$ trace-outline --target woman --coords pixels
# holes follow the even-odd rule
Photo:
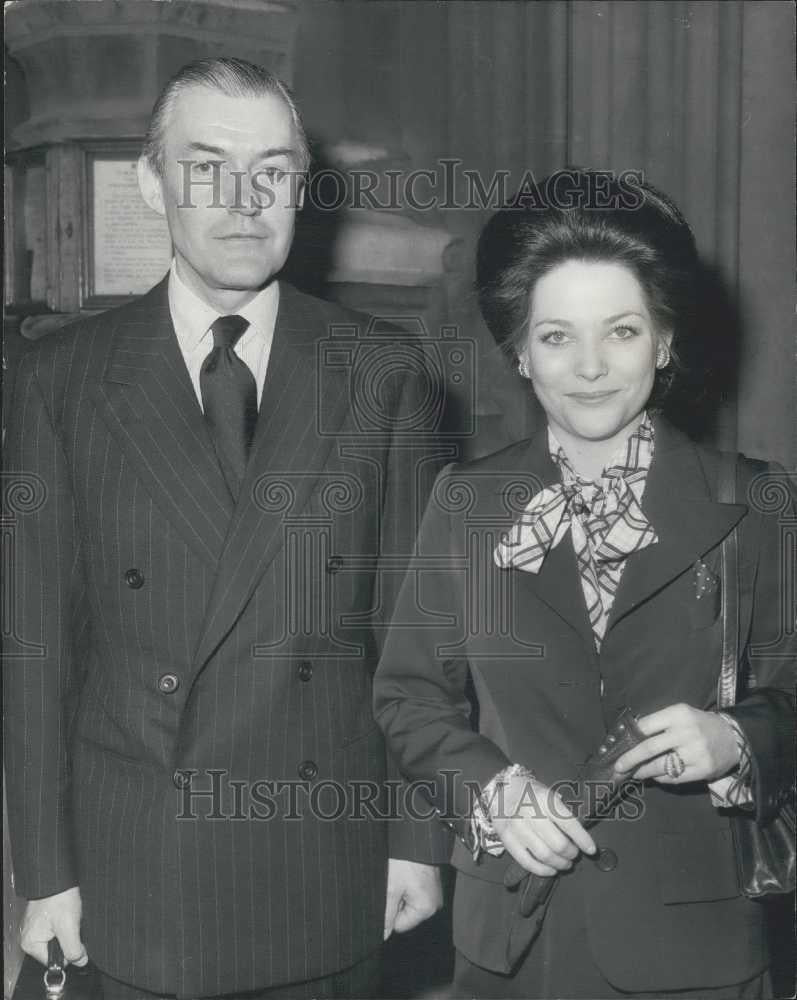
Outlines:
[[[766,514],[747,502],[747,485],[767,466],[738,458],[736,504],[717,501],[721,456],[692,442],[655,414],[678,366],[679,345],[694,325],[697,258],[690,229],[670,200],[644,184],[632,194],[619,183],[600,190],[600,204],[552,205],[504,209],[487,224],[479,243],[478,274],[482,311],[498,343],[511,354],[545,412],[548,426],[534,437],[467,465],[446,467],[436,484],[375,682],[376,714],[406,779],[421,781],[437,812],[456,829],[454,935],[457,956],[454,995],[475,997],[764,996],[770,991],[763,906],[741,895],[728,816],[734,808],[754,810],[759,823],[772,819],[792,780],[794,639],[782,636],[778,576],[780,540],[777,512]],[[573,798],[567,807],[564,791],[626,705],[638,716],[642,742],[616,760],[612,781],[631,776],[641,785],[606,818],[587,830]],[[741,622],[758,687],[725,713],[715,710],[721,655],[721,542],[738,528]],[[516,872],[557,881],[545,907],[524,917]],[[574,178],[582,194],[598,191],[587,172]]]

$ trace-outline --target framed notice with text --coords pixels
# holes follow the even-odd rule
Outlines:
[[[85,167],[87,203],[84,266],[84,308],[104,308],[147,291],[162,278],[168,269],[171,257],[171,245],[166,220],[145,204],[138,187],[136,165],[140,143],[109,145],[87,144]]]

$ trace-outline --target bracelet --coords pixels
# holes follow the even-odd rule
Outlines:
[[[493,815],[492,807],[497,798],[502,801],[501,789],[507,785],[513,777],[536,780],[536,776],[530,769],[518,764],[511,764],[496,774],[474,800],[471,821],[471,845],[474,862],[478,859],[479,854],[484,851],[495,856],[502,854],[504,850],[503,842],[493,828],[491,820]]]

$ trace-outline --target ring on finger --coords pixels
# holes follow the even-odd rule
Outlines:
[[[673,749],[666,754],[664,762],[664,771],[667,776],[674,780],[679,779],[686,769],[685,763],[677,750]]]

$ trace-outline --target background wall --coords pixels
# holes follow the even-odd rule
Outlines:
[[[60,51],[48,42],[22,48],[8,64],[7,135],[24,134],[31,90],[33,121],[42,121],[42,103],[64,100],[63,77],[73,72],[76,108],[91,100],[79,127],[94,134],[139,133],[155,92],[177,65],[199,53],[238,53],[276,66],[292,82],[320,151],[344,142],[382,153],[383,165],[435,170],[446,157],[480,173],[486,190],[496,170],[510,173],[509,191],[528,169],[538,178],[563,165],[638,171],[675,198],[692,225],[706,262],[715,267],[722,299],[707,325],[712,385],[722,402],[689,427],[712,440],[797,468],[797,344],[793,322],[794,227],[793,82],[794,6],[784,0],[621,0],[617,2],[567,0],[446,2],[287,0],[177,0],[169,4],[101,0],[87,4],[52,4],[51,0],[23,0],[28,11],[48,9],[50,19],[69,19],[69,46]],[[496,353],[480,320],[471,291],[474,243],[489,209],[442,208],[413,214],[415,223],[445,230],[462,241],[455,265],[447,266],[446,319],[480,344],[479,452],[531,431],[539,419],[523,385]],[[107,9],[114,11],[108,34],[95,33]],[[258,46],[258,18],[264,26],[264,42]],[[30,17],[30,37],[43,30]],[[311,266],[326,262],[322,248]]]
[[[774,458],[797,468],[797,342],[793,323],[794,227],[793,65],[794,7],[779,0],[672,2],[506,2],[387,3],[305,3],[296,44],[293,81],[312,131],[323,139],[358,138],[405,151],[414,166],[428,169],[443,157],[457,157],[486,178],[506,168],[518,182],[527,168],[539,177],[566,163],[612,170],[638,169],[676,200],[691,223],[706,261],[716,265],[731,306],[711,344],[715,363],[738,356],[738,385],[723,384],[724,401],[707,435],[753,456]],[[509,409],[499,435],[521,436],[536,420],[522,399],[523,391],[491,351],[470,295],[472,246],[488,211],[440,211],[449,229],[465,239],[465,270],[457,298],[457,319],[470,332],[483,334],[482,412]],[[742,330],[733,329],[734,312]]]

